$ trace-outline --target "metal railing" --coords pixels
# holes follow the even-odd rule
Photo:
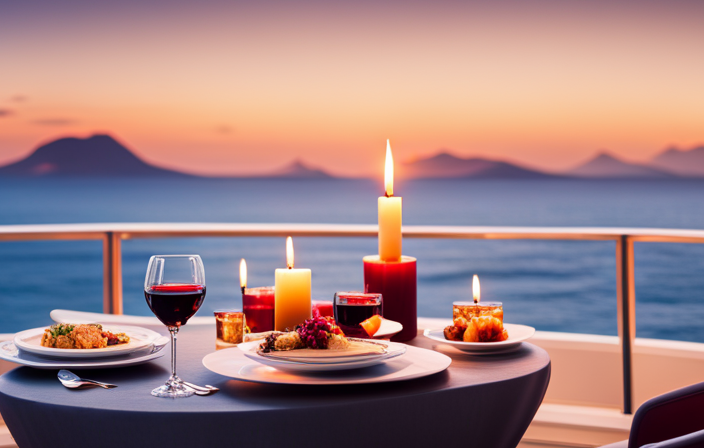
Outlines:
[[[295,224],[230,224],[208,223],[105,223],[98,224],[16,225],[0,226],[0,241],[55,240],[103,240],[104,313],[122,314],[122,267],[121,242],[128,239],[190,237],[283,237],[287,236],[308,237],[377,237],[377,225]],[[704,243],[704,231],[695,230],[613,228],[565,228],[430,226],[404,226],[403,233],[404,238],[447,239],[523,239],[546,240],[615,241],[618,324],[618,334],[621,348],[623,381],[623,412],[630,415],[633,410],[633,394],[632,349],[635,337],[634,242],[686,243]]]

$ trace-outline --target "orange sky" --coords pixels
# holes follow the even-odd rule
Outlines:
[[[478,155],[509,159],[552,170],[565,169],[588,158],[602,148],[634,161],[646,160],[669,144],[687,147],[704,142],[704,56],[704,1],[622,1],[600,2],[548,0],[401,2],[239,2],[212,0],[201,2],[156,2],[148,6],[132,0],[113,5],[75,0],[26,4],[8,6],[0,16],[0,60],[3,66],[0,87],[0,164],[23,157],[40,143],[60,136],[110,132],[145,159],[156,164],[204,174],[241,174],[273,170],[298,157],[341,175],[378,175],[382,169],[386,138],[390,138],[396,160],[403,161],[446,148],[459,155]]]

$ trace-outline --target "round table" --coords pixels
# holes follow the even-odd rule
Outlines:
[[[550,375],[550,359],[545,350],[524,342],[518,351],[502,355],[473,357],[419,335],[409,344],[440,351],[454,359],[446,371],[428,377],[396,383],[337,386],[310,386],[259,384],[233,380],[208,371],[202,364],[202,357],[215,350],[215,329],[211,326],[184,326],[178,338],[178,373],[183,379],[198,384],[212,384],[222,389],[214,395],[175,399],[155,398],[149,392],[164,382],[170,373],[169,354],[148,364],[120,369],[77,371],[81,376],[120,385],[110,390],[98,388],[68,390],[58,382],[55,371],[20,367],[0,376],[0,412],[20,448],[58,446],[138,447],[143,446],[213,447],[217,446],[272,447],[276,446],[385,447],[448,446],[516,447],[535,414],[547,389]]]

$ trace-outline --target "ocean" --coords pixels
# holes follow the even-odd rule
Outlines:
[[[377,197],[383,192],[380,180],[187,179],[0,179],[0,224],[123,222],[366,223],[376,224]],[[614,242],[443,240],[405,239],[403,252],[418,259],[418,309],[421,316],[450,318],[452,301],[471,299],[471,275],[479,274],[483,300],[503,301],[506,322],[527,324],[541,330],[613,335],[617,333]],[[633,227],[704,229],[704,180],[641,181],[549,179],[545,180],[420,180],[397,183],[395,193],[403,198],[405,225],[460,225]],[[50,310],[57,308],[102,312],[102,243],[97,241],[37,241],[29,242],[0,242],[0,334],[48,324]],[[250,286],[273,285],[274,269],[285,266],[285,242],[283,238],[196,238],[132,240],[123,241],[124,313],[150,316],[142,290],[148,258],[157,253],[199,253],[204,260],[208,291],[199,315],[206,315],[218,308],[241,306],[238,273],[239,258],[247,258]],[[704,342],[704,245],[636,243],[636,324],[638,337]],[[295,238],[296,266],[311,268],[314,300],[331,300],[335,291],[362,289],[362,256],[378,252],[376,238]]]

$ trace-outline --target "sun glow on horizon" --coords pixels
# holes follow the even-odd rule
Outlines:
[[[404,161],[445,148],[459,155],[506,159],[550,170],[564,169],[581,162],[603,147],[632,161],[644,161],[671,144],[688,147],[704,142],[704,88],[704,58],[693,58],[704,38],[704,4],[680,1],[634,6],[633,0],[616,0],[608,5],[579,0],[567,5],[557,0],[506,1],[513,7],[502,7],[503,2],[409,3],[401,16],[393,2],[326,4],[308,0],[293,5],[274,0],[278,8],[207,0],[208,8],[181,5],[164,17],[161,1],[139,8],[130,4],[98,4],[82,9],[41,0],[42,8],[20,4],[0,17],[0,28],[18,44],[0,49],[0,55],[7,66],[0,89],[0,164],[18,159],[52,137],[108,132],[153,164],[200,174],[220,175],[268,172],[299,157],[338,175],[371,176],[380,164],[379,142],[389,136],[395,140],[396,174],[402,179]]]

